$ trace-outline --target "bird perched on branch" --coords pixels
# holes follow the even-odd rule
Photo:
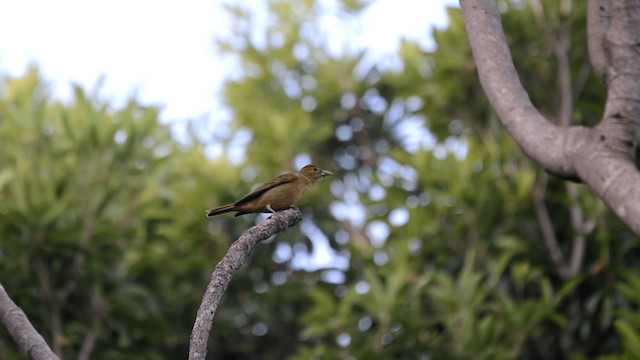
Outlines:
[[[313,185],[321,179],[333,173],[310,164],[305,166],[298,172],[290,173],[281,175],[261,185],[250,193],[234,203],[212,208],[207,211],[207,217],[212,217],[216,215],[228,212],[236,212],[235,217],[249,213],[271,213],[293,207]]]

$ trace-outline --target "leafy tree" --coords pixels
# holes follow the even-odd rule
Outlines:
[[[270,0],[268,28],[255,30],[251,9],[228,6],[237,31],[219,47],[240,60],[239,76],[225,85],[225,100],[233,114],[233,132],[225,142],[227,154],[240,137],[250,137],[244,162],[232,166],[225,156],[208,161],[197,141],[181,147],[157,121],[157,111],[132,102],[117,110],[79,89],[69,105],[51,101],[36,72],[8,82],[0,107],[0,245],[0,267],[5,287],[60,354],[79,357],[95,337],[90,353],[96,358],[184,358],[194,315],[212,269],[230,242],[262,216],[205,220],[203,210],[210,205],[230,202],[244,195],[253,184],[310,161],[336,170],[334,178],[320,185],[302,201],[303,223],[260,246],[234,278],[218,310],[210,341],[209,358],[498,358],[622,358],[637,355],[638,315],[637,237],[590,192],[547,175],[520,152],[483,96],[460,10],[449,8],[449,27],[432,32],[438,48],[428,51],[405,41],[399,53],[401,70],[365,66],[363,53],[329,54],[319,17],[323,9],[318,1]],[[533,102],[553,121],[594,125],[602,111],[606,91],[593,75],[586,57],[585,4],[548,1],[500,2],[503,24],[515,63]],[[366,6],[366,2],[340,1],[338,21],[347,21]],[[0,358],[18,357],[12,346],[1,340]],[[258,42],[252,34],[264,30],[266,42]]]
[[[184,354],[194,306],[199,300],[200,283],[206,282],[206,268],[210,266],[209,257],[224,251],[224,239],[221,247],[212,241],[200,218],[202,198],[214,199],[197,179],[206,179],[212,186],[238,178],[237,173],[223,163],[218,164],[214,177],[211,168],[201,166],[206,160],[197,146],[187,149],[181,148],[172,137],[168,128],[158,123],[158,110],[137,104],[133,99],[122,108],[114,110],[106,103],[76,87],[73,100],[68,104],[52,101],[36,69],[31,69],[22,79],[8,79],[0,106],[0,227],[2,238],[0,247],[2,283],[13,298],[26,312],[59,356],[114,358],[161,358]],[[0,344],[0,358],[16,358],[16,354],[3,335]]]
[[[324,49],[316,22],[317,3],[271,2],[274,27],[267,28],[267,44],[255,43],[248,28],[222,46],[240,58],[247,76],[227,84],[226,100],[235,113],[234,123],[253,132],[248,158],[280,163],[308,156],[321,163],[332,160],[340,171],[330,188],[335,199],[328,210],[333,219],[327,222],[324,209],[315,206],[313,219],[338,251],[349,258],[349,266],[339,284],[316,285],[312,292],[313,306],[304,317],[303,346],[295,357],[380,357],[409,356],[510,358],[514,357],[549,358],[573,355],[595,356],[622,349],[613,325],[617,312],[627,308],[617,287],[618,264],[631,261],[637,238],[590,193],[574,185],[567,185],[541,172],[505,137],[476,80],[477,70],[468,47],[461,13],[456,9],[449,10],[450,26],[434,33],[438,50],[424,51],[414,44],[404,42],[401,53],[402,71],[384,71],[374,67],[362,74],[362,54],[333,56]],[[586,7],[579,3],[568,9],[557,3],[502,2],[504,24],[510,43],[528,45],[514,48],[513,57],[534,100],[550,117],[566,121],[567,77],[574,118],[587,126],[595,122],[603,108],[604,89],[590,72],[585,53],[585,31],[573,31],[574,26],[584,26]],[[287,129],[304,133],[286,141],[272,129]],[[239,21],[250,23],[251,11],[233,7]],[[334,120],[331,136],[322,140],[329,119]],[[255,99],[261,108],[243,106],[247,99]],[[318,131],[306,133],[310,120]],[[558,39],[577,45],[560,47]]]

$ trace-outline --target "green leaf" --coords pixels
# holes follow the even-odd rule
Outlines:
[[[638,333],[636,328],[632,327],[629,323],[621,320],[617,320],[613,323],[616,330],[620,335],[622,339],[626,353],[630,356],[634,358],[640,358],[640,333]]]

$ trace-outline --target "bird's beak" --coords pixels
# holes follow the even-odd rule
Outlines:
[[[323,169],[320,175],[322,176],[320,177],[325,177],[331,175],[333,175],[333,173],[327,170],[325,170]]]

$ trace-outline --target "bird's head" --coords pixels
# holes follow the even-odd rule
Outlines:
[[[322,178],[333,174],[332,172],[323,169],[311,164],[304,166],[300,171],[300,173],[313,180],[314,181],[316,181]]]

